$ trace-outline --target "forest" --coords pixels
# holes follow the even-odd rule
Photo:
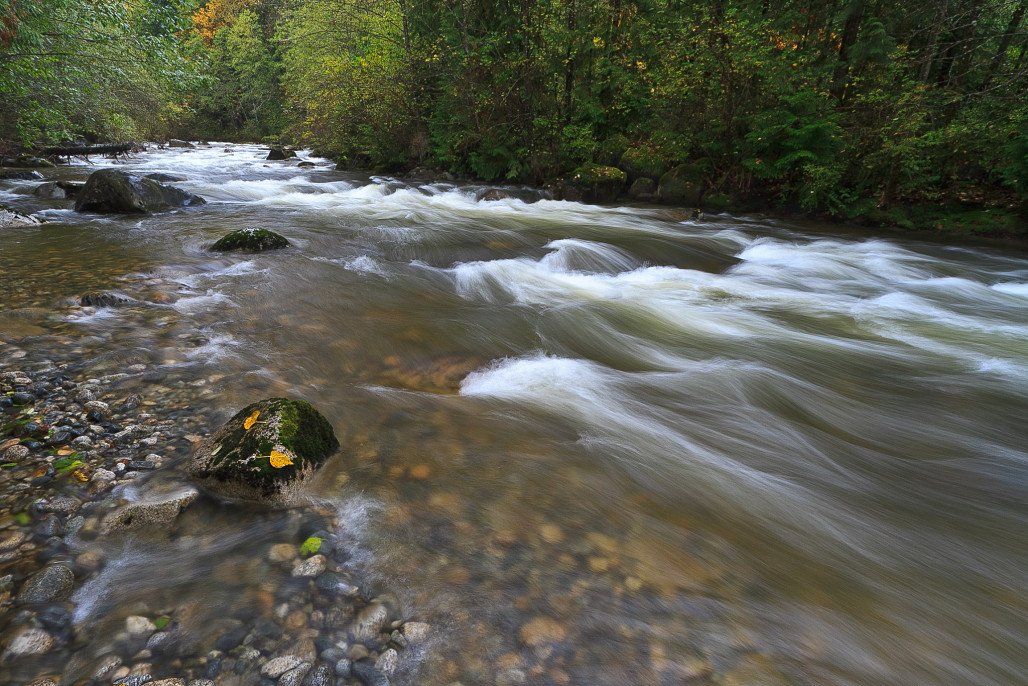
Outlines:
[[[205,140],[279,142],[309,147],[345,167],[397,174],[425,172],[504,183],[559,184],[562,178],[600,184],[612,179],[637,198],[652,198],[659,185],[672,200],[713,210],[767,208],[912,228],[953,228],[975,233],[1023,234],[1028,182],[1028,2],[1024,0],[937,0],[925,4],[872,0],[598,0],[23,0],[5,0],[0,15],[0,155],[9,156],[65,141],[159,140],[171,136]]]

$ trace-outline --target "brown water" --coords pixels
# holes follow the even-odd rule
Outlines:
[[[40,355],[94,360],[102,368],[142,361],[180,382],[183,411],[225,418],[255,398],[286,393],[309,399],[332,421],[345,449],[311,484],[311,496],[341,515],[340,539],[353,550],[352,567],[369,585],[400,594],[406,615],[432,623],[434,641],[405,655],[399,683],[668,684],[1014,684],[1026,673],[1024,576],[1028,360],[1028,263],[1020,254],[856,237],[751,218],[713,217],[694,222],[669,209],[598,207],[564,202],[474,201],[473,189],[349,177],[332,171],[265,162],[258,147],[139,154],[125,168],[184,175],[179,185],[210,200],[205,207],[142,218],[74,214],[65,203],[23,196],[33,183],[7,183],[0,199],[30,210],[46,206],[51,225],[0,232],[0,335]],[[264,579],[239,572],[297,524],[286,514],[228,511],[195,522],[197,536],[185,542],[135,541],[112,553],[115,562],[75,594],[77,622],[94,625],[97,654],[112,621],[151,598],[202,598],[212,616],[236,609]],[[264,226],[288,236],[294,248],[260,255],[211,255],[204,248],[232,228]],[[75,307],[71,298],[96,288],[116,289],[152,304],[94,312]],[[82,178],[92,169],[81,165],[54,173]]]

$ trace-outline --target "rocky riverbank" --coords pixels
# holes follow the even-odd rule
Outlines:
[[[107,568],[120,564],[113,540],[125,547],[151,536],[168,542],[203,538],[195,525],[222,505],[203,496],[179,474],[178,466],[204,436],[212,418],[186,412],[172,400],[151,395],[146,378],[161,378],[160,372],[141,363],[95,377],[80,365],[31,359],[26,351],[9,345],[0,349],[0,581],[1,684],[142,684],[279,684],[285,686],[384,685],[398,668],[401,651],[428,638],[429,625],[404,619],[398,601],[390,594],[368,599],[345,567],[350,553],[334,539],[338,525],[334,511],[314,505],[289,512],[279,540],[252,559],[231,558],[212,571],[227,583],[254,570],[261,581],[237,613],[211,622],[199,600],[142,602],[120,612],[100,654],[89,654],[84,647],[98,619],[94,608]]]

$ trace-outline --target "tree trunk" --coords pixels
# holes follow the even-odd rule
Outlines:
[[[991,62],[987,73],[980,86],[981,91],[986,91],[1005,60],[1006,54],[1014,37],[1018,30],[1028,7],[1028,0],[1023,0],[1012,15],[1005,31],[1002,35],[998,48]]]
[[[838,54],[838,62],[833,79],[832,94],[837,99],[842,99],[845,93],[849,75],[849,56],[853,46],[856,42],[865,9],[865,0],[851,0],[844,26]]]

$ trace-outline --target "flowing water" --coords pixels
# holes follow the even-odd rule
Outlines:
[[[191,381],[190,411],[222,420],[257,398],[280,393],[306,397],[331,420],[345,448],[310,484],[312,495],[341,513],[354,567],[369,584],[399,594],[406,614],[432,623],[434,641],[405,657],[400,683],[677,684],[1015,684],[1025,679],[1026,430],[1028,407],[1028,260],[1018,253],[857,236],[829,226],[799,227],[759,218],[718,216],[694,221],[669,208],[594,206],[532,198],[476,202],[473,188],[358,177],[290,161],[266,163],[258,146],[221,146],[139,154],[119,167],[182,175],[179,186],[207,198],[207,206],[145,217],[75,214],[66,203],[27,196],[32,182],[4,182],[0,199],[23,209],[42,210],[51,224],[0,232],[0,335],[39,353],[58,340],[74,340],[73,355],[121,364],[137,358]],[[228,510],[198,525],[204,545],[136,542],[75,595],[77,621],[94,621],[159,592],[202,598],[214,614],[248,601],[245,593],[224,591],[225,576],[280,538],[285,516]],[[205,249],[227,230],[263,226],[287,235],[294,247],[258,255],[215,255]],[[151,304],[93,312],[74,305],[78,293],[113,288]],[[52,173],[83,179],[93,167],[79,164]]]

